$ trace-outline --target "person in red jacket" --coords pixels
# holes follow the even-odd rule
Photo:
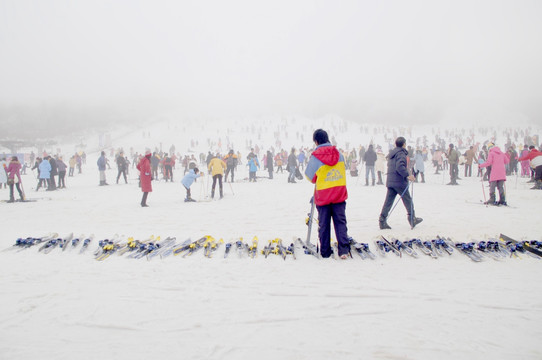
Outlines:
[[[535,176],[534,178],[535,182],[535,186],[530,189],[542,189],[542,152],[537,150],[534,146],[530,146],[530,152],[525,155],[519,158],[518,161],[529,160],[532,168],[535,170]]]
[[[315,150],[312,153],[306,168],[305,173],[308,180],[315,184],[315,191],[313,200],[318,211],[319,236],[320,244],[320,253],[323,258],[327,258],[331,256],[332,252],[330,241],[331,220],[332,218],[338,243],[338,254],[342,259],[346,259],[350,250],[350,246],[347,231],[347,221],[345,213],[347,196],[345,162],[343,155],[329,142],[328,133],[320,128],[313,133],[313,140],[316,146]]]
[[[144,157],[140,161],[136,167],[140,172],[140,184],[143,194],[141,202],[141,207],[149,207],[146,203],[147,198],[149,192],[152,192],[152,183],[151,185],[152,178],[151,163],[150,165],[151,151],[147,150]]]

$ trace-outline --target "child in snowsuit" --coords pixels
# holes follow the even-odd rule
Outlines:
[[[191,194],[190,189],[191,186],[195,180],[196,179],[204,175],[201,171],[200,173],[197,167],[193,169],[190,169],[188,173],[185,175],[181,181],[182,184],[185,188],[187,193],[186,197],[184,201],[187,202],[194,202],[195,200],[191,198]]]

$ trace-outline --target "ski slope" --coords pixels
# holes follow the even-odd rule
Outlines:
[[[542,285],[537,280],[542,260],[526,257],[474,263],[461,253],[434,259],[424,255],[417,259],[389,254],[372,261],[356,257],[343,261],[315,258],[298,251],[297,259],[258,255],[255,259],[241,258],[234,251],[224,260],[224,245],[209,259],[200,252],[184,259],[179,256],[136,260],[114,255],[101,263],[93,259],[96,242],[87,253],[54,250],[45,256],[34,247],[20,252],[0,251],[0,359],[152,359],[327,359],[331,358],[350,359],[540,359],[542,355],[538,341],[542,333]],[[180,183],[182,168],[178,166],[174,173],[175,183],[155,181],[145,209],[139,206],[141,196],[134,169],[129,174],[129,184],[115,184],[116,169],[107,170],[108,187],[98,187],[97,152],[91,152],[82,174],[67,179],[67,189],[50,192],[32,190],[37,182],[31,172],[22,179],[28,197],[37,202],[1,204],[3,225],[0,249],[9,248],[18,237],[39,236],[55,231],[59,236],[95,234],[96,239],[123,237],[175,236],[178,242],[210,235],[227,242],[242,237],[247,242],[258,235],[260,249],[271,239],[282,238],[285,243],[306,235],[305,220],[313,187],[307,180],[289,185],[286,174],[275,174],[275,180],[264,179],[268,172],[261,169],[257,183],[239,182],[224,184],[224,200],[183,203],[185,192]],[[488,208],[474,203],[483,198],[480,178],[463,178],[458,186],[446,186],[448,176],[434,175],[430,162],[426,162],[426,184],[414,184],[415,213],[425,220],[412,231],[401,203],[388,219],[392,230],[378,230],[378,217],[385,195],[385,186],[364,186],[364,179],[347,177],[349,197],[346,210],[350,236],[374,248],[373,239],[380,235],[402,239],[448,236],[457,241],[480,240],[503,233],[518,239],[540,239],[539,206],[542,192],[530,190],[525,179],[510,177],[507,182],[507,201],[516,208]],[[142,138],[143,129],[119,129],[113,134],[114,146],[141,152],[162,142],[165,150],[173,143],[183,155],[190,146],[190,138],[200,139],[196,153],[207,150],[206,138],[226,140],[227,128],[232,141],[245,157],[248,137],[266,149],[273,144],[273,122],[263,121],[261,139],[241,124],[216,128],[194,122],[185,126],[162,123],[148,128],[152,138]],[[281,137],[284,149],[300,142],[295,133],[305,131],[305,146],[309,146],[313,128],[330,126],[331,120],[314,125],[300,120],[291,124],[288,139]],[[347,132],[335,135],[339,143],[366,144],[370,139],[351,124]],[[207,176],[191,186],[194,198],[203,200],[210,190]],[[235,176],[240,180],[249,175],[243,163]],[[8,199],[8,190],[1,189],[0,197]],[[70,145],[65,145],[62,151],[68,156]]]

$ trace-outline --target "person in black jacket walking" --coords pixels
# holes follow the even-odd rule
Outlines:
[[[370,172],[372,176],[372,186],[376,185],[375,184],[375,163],[377,159],[377,155],[373,148],[373,147],[372,143],[368,148],[364,155],[363,161],[365,162],[366,168],[366,175],[365,173],[366,182],[365,186],[368,186],[368,182],[369,174]]]
[[[415,177],[408,172],[408,164],[407,160],[408,152],[406,149],[406,139],[403,137],[398,137],[395,142],[396,148],[391,151],[388,156],[388,170],[386,186],[387,186],[387,194],[379,219],[379,225],[380,229],[392,229],[387,223],[387,218],[395,199],[398,194],[400,195],[407,212],[408,220],[412,228],[423,221],[423,219],[415,217],[413,202],[408,190],[409,185],[409,181],[414,181]]]
[[[55,176],[59,175],[58,174],[58,167],[56,161],[53,157],[49,156],[48,155],[48,160],[51,166],[50,177],[49,187],[48,187],[47,191],[52,191],[57,190],[55,179]]]

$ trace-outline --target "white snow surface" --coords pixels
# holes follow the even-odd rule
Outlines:
[[[542,335],[542,286],[540,279],[542,261],[524,255],[521,259],[490,260],[476,263],[459,253],[434,260],[425,255],[417,259],[389,255],[370,261],[355,256],[349,260],[317,259],[298,250],[297,259],[258,255],[255,259],[239,258],[234,251],[224,260],[224,245],[209,259],[200,252],[186,259],[179,256],[136,260],[114,255],[100,263],[93,258],[96,242],[87,253],[55,250],[45,256],[34,247],[23,251],[0,251],[0,359],[441,359],[542,359],[539,340]],[[115,184],[116,166],[106,172],[109,186],[98,187],[97,152],[90,154],[82,174],[67,178],[67,189],[52,192],[34,191],[36,181],[31,172],[22,178],[28,197],[39,201],[29,203],[1,204],[3,225],[0,248],[9,248],[18,237],[39,236],[54,232],[61,236],[94,234],[97,240],[118,235],[124,237],[175,236],[178,242],[210,235],[228,242],[241,237],[248,242],[258,235],[260,250],[269,239],[282,238],[288,245],[294,237],[306,237],[305,221],[313,186],[307,181],[288,184],[286,174],[275,174],[275,179],[224,184],[224,199],[209,202],[183,203],[185,192],[180,183],[182,167],[176,167],[173,184],[155,180],[146,209],[139,206],[141,196],[134,169],[129,176],[129,184]],[[540,204],[542,192],[530,190],[525,178],[508,177],[507,199],[515,208],[489,207],[473,204],[483,198],[479,177],[463,178],[458,186],[445,186],[449,176],[433,175],[434,169],[426,162],[426,184],[414,184],[415,213],[425,221],[411,231],[403,205],[399,204],[388,220],[393,230],[379,231],[377,219],[385,196],[385,186],[365,187],[363,179],[348,177],[347,215],[349,234],[358,241],[371,243],[378,234],[405,240],[446,235],[457,241],[481,240],[502,232],[514,238],[541,239]],[[132,135],[115,137],[118,146],[133,146],[140,152],[156,143],[147,144],[137,129]],[[193,197],[203,198],[208,179],[192,185]],[[238,166],[237,179],[248,177],[246,167]],[[159,132],[168,148],[168,126]],[[306,129],[305,142],[310,141],[313,127]],[[8,190],[1,189],[0,197],[8,199]],[[177,147],[182,154],[188,144]],[[316,225],[313,230],[313,243],[317,235]],[[257,175],[264,177],[267,173],[263,169]]]

